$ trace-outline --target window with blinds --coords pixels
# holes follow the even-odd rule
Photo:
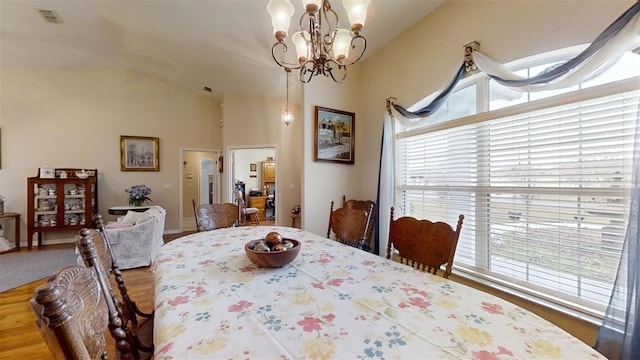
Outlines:
[[[411,133],[400,134],[397,138],[397,182],[396,202],[403,214],[455,224],[458,214],[465,214],[465,219],[453,266],[467,269],[481,276],[594,315],[600,315],[608,302],[622,248],[628,216],[634,137],[640,91],[634,90],[597,96],[556,106],[523,107],[524,111],[511,111],[509,116],[476,116],[478,121],[465,121],[466,125],[441,126],[436,130],[425,129]]]

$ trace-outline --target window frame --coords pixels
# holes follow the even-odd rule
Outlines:
[[[456,119],[430,124],[423,127],[407,129],[395,124],[395,163],[399,165],[401,156],[398,146],[398,140],[414,137],[419,135],[488,121],[492,119],[497,119],[583,101],[605,96],[628,92],[640,89],[640,76],[629,78],[591,87],[582,88],[582,85],[576,90],[511,106],[489,111],[489,78],[485,74],[480,73],[461,80],[454,91],[476,85],[476,97],[477,113]],[[601,308],[594,308],[592,304],[586,304],[568,301],[552,291],[529,286],[525,287],[493,275],[485,273],[482,267],[488,268],[488,257],[483,265],[477,262],[482,256],[475,255],[475,259],[478,266],[461,266],[454,262],[454,267],[462,275],[488,286],[498,288],[503,291],[541,303],[558,310],[580,316],[588,316],[590,320],[596,322],[603,317],[606,304]],[[577,46],[567,49],[547,54],[542,54],[512,63],[509,67],[516,70],[534,66],[542,61],[553,62],[578,52],[585,46]],[[402,204],[404,188],[400,181],[400,169],[396,166],[395,173],[394,204]],[[476,229],[474,236],[476,248],[483,248],[488,251],[488,245],[487,231],[480,231]],[[483,215],[477,208],[484,206],[476,200],[476,218]],[[475,189],[482,187],[479,183],[472,189],[460,189],[479,194]],[[419,102],[411,108],[420,106]],[[407,211],[400,205],[403,212]]]

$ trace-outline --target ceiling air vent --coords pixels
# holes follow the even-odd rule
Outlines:
[[[57,13],[53,10],[49,10],[37,9],[38,11],[42,16],[46,22],[54,24],[62,24],[63,22],[62,20]]]

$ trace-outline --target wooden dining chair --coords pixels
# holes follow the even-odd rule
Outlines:
[[[124,314],[126,318],[131,320],[133,324],[137,326],[139,318],[146,319],[153,318],[153,312],[149,313],[141,311],[135,302],[130,296],[120,269],[118,265],[117,257],[112,249],[108,233],[101,215],[97,214],[95,217],[96,229],[100,236],[99,238],[95,232],[90,233],[93,237],[94,241],[94,245],[98,259],[104,268],[112,274],[119,290],[122,300]],[[80,230],[80,237],[87,233]],[[85,259],[85,264],[88,262]]]
[[[243,196],[243,192],[240,190],[235,190],[235,197],[239,210],[238,215],[239,213],[239,222],[241,226],[245,221],[248,216],[250,221],[255,225],[260,226],[259,215],[259,209],[254,207],[247,207]]]
[[[330,214],[327,234],[327,238],[331,238],[331,232],[334,236],[334,239],[344,244],[364,250],[369,251],[366,237],[370,223],[371,213],[371,207],[369,212],[363,210],[343,207],[333,210],[334,203],[332,200],[330,207]]]
[[[235,226],[238,222],[239,212],[238,206],[232,203],[212,204],[206,204],[196,205],[195,199],[192,200],[196,220],[197,230],[199,232]]]
[[[136,359],[152,357],[153,351],[153,320],[154,312],[146,313],[140,310],[129,294],[115,256],[111,249],[109,238],[99,213],[96,217],[97,230],[81,229],[76,239],[76,245],[87,267],[93,268],[103,276],[109,293],[123,323],[123,328],[126,332],[128,341],[132,346],[132,353]],[[120,300],[115,294],[109,280],[109,273],[113,274],[115,282],[120,292]]]
[[[202,231],[200,229],[200,225],[198,219],[198,215],[196,199],[194,198],[192,198],[192,204],[194,215],[194,219],[196,223],[196,231],[198,232]]]
[[[433,222],[429,220],[419,220],[413,217],[405,216],[394,220],[394,207],[390,209],[390,225],[386,259],[390,259],[397,252],[400,262],[420,270],[436,274],[442,265],[446,265],[443,277],[449,278],[460,233],[465,215],[459,214],[457,225],[455,231],[449,224],[442,222]]]
[[[342,207],[352,208],[356,209],[365,210],[371,214],[365,242],[369,250],[367,251],[374,251],[373,240],[373,232],[376,215],[376,203],[371,200],[363,200],[351,199],[347,200],[345,195],[343,195],[342,202]]]
[[[115,347],[118,353],[115,357],[121,359],[134,359],[130,351],[131,347],[126,339],[126,335],[120,326],[122,321],[117,315],[117,311],[109,301],[110,295],[106,294],[100,284],[100,278],[97,273],[86,267],[76,265],[63,268],[50,276],[46,283],[37,287],[32,298],[29,303],[37,318],[36,323],[54,359],[108,359],[106,334],[107,328],[116,340]]]

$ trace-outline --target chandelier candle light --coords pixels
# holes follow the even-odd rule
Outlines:
[[[290,20],[295,10],[289,0],[270,0],[267,6],[267,10],[271,17],[274,35],[278,41],[272,46],[272,55],[276,63],[282,67],[296,70],[300,68],[300,81],[307,84],[313,76],[321,74],[339,83],[346,78],[346,66],[356,63],[362,56],[366,48],[366,40],[362,33],[366,18],[367,8],[371,0],[343,0],[343,5],[346,10],[351,26],[350,30],[339,28],[339,19],[337,14],[332,8],[329,0],[301,0],[305,12],[299,19],[299,31],[293,34],[292,39],[296,49],[298,64],[292,63],[283,60],[288,48],[285,42],[288,35]]]

